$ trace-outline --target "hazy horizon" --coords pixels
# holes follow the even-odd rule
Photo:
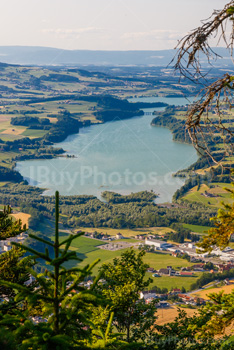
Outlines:
[[[201,24],[201,20],[209,17],[214,9],[219,10],[226,4],[226,0],[189,0],[189,5],[187,0],[177,0],[176,5],[174,0],[147,0],[143,1],[137,0],[89,0],[85,2],[78,0],[66,0],[36,1],[23,0],[19,2],[15,0],[11,0],[2,4],[2,17],[0,23],[1,32],[5,34],[0,37],[0,46],[34,46],[55,48],[69,50],[134,51],[148,51],[173,49],[178,41],[188,32]]]

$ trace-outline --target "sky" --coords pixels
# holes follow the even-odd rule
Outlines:
[[[219,10],[229,1],[225,0],[81,0],[1,0],[0,29],[0,46],[18,45],[23,46],[42,46],[66,49],[111,50],[160,50],[174,48],[178,40],[191,30],[201,25],[201,20],[209,17],[214,9]]]

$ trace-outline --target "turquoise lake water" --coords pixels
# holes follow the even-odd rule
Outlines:
[[[179,178],[173,178],[172,173],[189,166],[197,160],[197,153],[191,145],[173,142],[171,133],[167,128],[150,126],[153,116],[148,114],[143,116],[125,120],[116,119],[112,122],[92,126],[80,129],[79,134],[71,135],[63,142],[56,145],[63,148],[70,156],[74,154],[75,158],[66,158],[62,157],[50,160],[37,160],[18,162],[16,168],[31,184],[46,189],[45,194],[52,195],[57,190],[63,195],[70,195],[91,194],[100,197],[104,190],[113,191],[123,194],[145,190],[152,190],[159,195],[156,202],[160,203],[171,201],[174,192],[183,185],[184,181]],[[184,105],[188,103],[188,99],[180,98],[168,98],[151,97],[132,99],[128,101],[157,102],[165,102],[169,104]],[[157,108],[144,110],[150,112]]]

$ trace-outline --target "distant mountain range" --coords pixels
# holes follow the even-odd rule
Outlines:
[[[139,51],[103,51],[81,50],[67,50],[45,47],[23,46],[0,46],[0,62],[12,64],[37,65],[59,65],[82,66],[90,65],[101,66],[119,66],[117,65],[126,66],[151,66],[149,65],[158,66],[167,66],[175,55],[176,51],[174,50]],[[213,62],[214,66],[219,67],[233,66],[228,50],[225,48],[215,48],[214,51],[222,57]],[[205,58],[201,56],[201,59],[206,67],[207,64]]]

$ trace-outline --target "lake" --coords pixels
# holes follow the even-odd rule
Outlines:
[[[197,153],[191,145],[172,141],[172,134],[167,128],[151,126],[150,124],[154,116],[146,113],[145,116],[122,120],[116,119],[115,121],[83,128],[77,134],[69,136],[65,141],[54,146],[62,147],[71,158],[64,157],[48,160],[35,160],[18,162],[16,168],[29,183],[46,189],[44,194],[52,196],[57,189],[63,195],[94,195],[100,198],[103,191],[113,191],[123,194],[145,190],[151,190],[160,196],[155,201],[159,203],[171,201],[174,192],[183,185],[184,180],[180,178],[175,178],[171,175],[179,170],[186,168],[197,160]],[[189,102],[186,98],[170,98],[150,97],[132,99],[128,101],[157,102],[165,102],[169,104],[184,105]],[[154,110],[163,110],[163,108],[144,109],[148,113]]]

